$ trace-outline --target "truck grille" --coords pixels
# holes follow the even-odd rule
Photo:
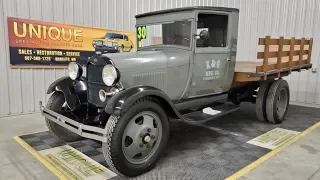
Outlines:
[[[89,63],[87,67],[87,75],[88,81],[101,84],[104,84],[102,78],[102,71],[104,66],[96,66]]]
[[[105,106],[107,101],[103,102],[99,99],[99,92],[102,88],[103,89],[108,92],[108,87],[103,83],[102,76],[102,70],[104,66],[96,66],[90,63],[88,63],[87,68],[88,90],[88,95],[87,93],[89,103],[93,104],[98,107],[103,107]]]

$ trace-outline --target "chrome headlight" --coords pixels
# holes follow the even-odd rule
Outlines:
[[[68,71],[69,77],[73,80],[77,79],[78,78],[82,75],[82,69],[76,62],[72,62],[70,63],[69,63],[68,67]]]
[[[111,86],[115,84],[118,78],[118,74],[116,69],[113,65],[109,64],[108,64],[106,65],[105,65],[102,71],[102,75],[103,81],[107,86]]]

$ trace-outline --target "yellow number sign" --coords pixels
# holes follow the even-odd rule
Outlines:
[[[146,39],[147,33],[147,31],[146,26],[140,26],[138,27],[137,28],[137,37],[139,40],[142,39]]]

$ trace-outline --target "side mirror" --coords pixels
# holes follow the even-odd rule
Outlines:
[[[209,32],[206,30],[202,30],[199,35],[199,36],[201,39],[205,39],[209,38]]]

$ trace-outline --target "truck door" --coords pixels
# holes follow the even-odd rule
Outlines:
[[[196,29],[196,34],[199,35],[202,30],[206,30],[208,33],[208,37],[204,38],[196,37],[195,44],[195,51],[193,65],[193,70],[191,86],[189,93],[189,98],[221,93],[228,91],[230,87],[225,85],[232,83],[232,79],[225,77],[228,73],[229,69],[231,55],[231,51],[228,46],[229,40],[228,32],[229,20],[229,15],[225,13],[226,14],[220,14],[209,12],[199,12],[197,16]]]

